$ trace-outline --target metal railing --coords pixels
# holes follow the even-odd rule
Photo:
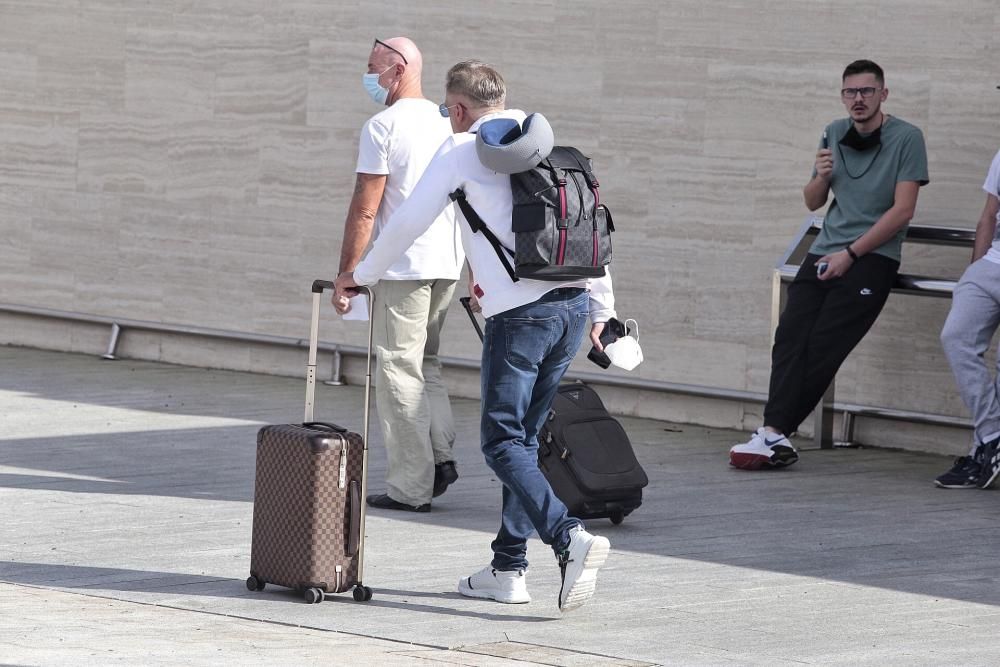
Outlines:
[[[308,348],[308,339],[251,333],[221,329],[96,315],[24,305],[0,303],[0,312],[21,315],[106,326],[110,327],[107,351],[100,357],[114,360],[122,337],[128,330],[185,335],[283,347]],[[591,373],[570,370],[564,379],[617,388],[653,391],[695,397],[763,405],[768,398],[765,393],[603,373]],[[970,421],[952,417],[886,408],[833,402],[834,388],[832,384],[823,401],[822,427],[817,429],[817,442],[824,447],[833,447],[832,426],[834,412],[843,413],[842,441],[849,442],[853,440],[854,416],[868,416],[883,419],[940,425],[968,427]],[[772,323],[776,326],[783,299],[781,285],[793,278],[808,248],[808,241],[818,233],[823,219],[810,216],[805,222],[795,240],[774,268]],[[975,232],[959,229],[926,227],[915,225],[910,227],[908,240],[948,245],[971,246]],[[937,296],[950,296],[955,281],[900,274],[895,291]],[[318,350],[333,354],[331,377],[323,383],[336,386],[344,384],[342,365],[344,355],[363,357],[367,350],[362,346],[319,341]],[[471,370],[480,369],[479,360],[442,356],[439,360],[447,367]]]
[[[66,321],[72,321],[111,327],[107,351],[100,357],[114,361],[122,336],[129,330],[179,334],[249,343],[308,349],[309,339],[242,332],[204,327],[119,318],[23,305],[0,303],[0,312]],[[763,404],[767,396],[756,392],[620,376],[612,374],[577,372],[570,371],[564,378],[571,381],[577,380],[605,386],[675,393],[689,396]],[[332,343],[319,341],[318,350],[333,353],[332,377],[323,383],[338,386],[343,384],[342,361],[344,355],[366,356],[366,348],[362,346]],[[479,360],[442,356],[438,357],[443,365],[461,369],[480,370]]]
[[[815,445],[826,450],[838,446],[853,446],[855,417],[868,416],[886,419],[947,426],[971,427],[970,420],[955,417],[878,407],[835,403],[836,383],[835,379],[830,385],[815,413],[814,438]],[[793,280],[814,239],[822,229],[823,216],[808,215],[803,223],[796,237],[774,266],[772,277],[771,345],[786,298],[782,285]],[[909,225],[906,236],[906,242],[943,246],[973,247],[975,236],[974,230],[938,226]],[[957,280],[900,273],[891,291],[909,295],[951,298]],[[837,411],[842,414],[841,440],[835,441],[833,435],[833,423]]]
[[[110,327],[110,333],[107,351],[100,357],[107,360],[116,360],[117,349],[121,339],[126,330],[147,331],[158,333],[169,333],[250,343],[303,348],[307,349],[309,344],[308,338],[295,338],[251,333],[203,327],[104,316],[15,304],[0,304],[0,312],[66,321],[72,321],[96,325],[106,325]],[[343,353],[363,355],[367,352],[365,347],[319,342],[319,349],[334,354],[333,365],[333,377],[326,384],[342,385],[340,368]]]

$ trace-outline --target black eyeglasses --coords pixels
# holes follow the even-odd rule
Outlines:
[[[877,91],[881,90],[881,88],[871,87],[860,87],[858,88],[845,88],[841,90],[841,95],[843,99],[853,99],[860,93],[863,99],[871,99]]]
[[[399,55],[402,59],[405,65],[408,65],[408,62],[405,56],[398,50],[389,45],[382,41],[376,38],[374,41],[373,48],[380,45],[389,50]]]

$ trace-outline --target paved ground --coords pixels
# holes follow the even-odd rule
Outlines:
[[[562,618],[556,607],[558,569],[542,543],[530,545],[532,604],[512,606],[461,598],[455,591],[457,579],[487,563],[500,488],[482,462],[476,443],[477,403],[457,400],[460,480],[425,515],[369,513],[365,582],[375,589],[375,599],[363,606],[342,595],[312,607],[281,588],[247,592],[255,433],[261,424],[299,420],[304,386],[296,380],[0,347],[0,663],[22,665],[108,664],[221,665],[322,663],[380,665],[771,665],[996,664],[1000,655],[1000,582],[996,576],[998,492],[936,490],[929,481],[950,463],[941,457],[875,449],[805,452],[797,466],[775,473],[746,473],[726,466],[726,450],[741,434],[634,419],[623,420],[651,480],[644,505],[620,526],[594,520],[589,528],[610,538],[613,550],[592,603]],[[359,427],[361,389],[320,387],[318,416]],[[379,490],[385,461],[377,432],[372,441],[372,489]]]

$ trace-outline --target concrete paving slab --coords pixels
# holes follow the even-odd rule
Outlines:
[[[0,621],[0,653],[5,664],[32,665],[218,665],[365,664],[407,667],[424,664],[450,664],[489,667],[536,664],[488,654],[469,653],[352,635],[315,628],[272,623],[220,614],[199,614],[191,611],[21,585],[0,584],[0,613],[6,621]]]
[[[500,486],[482,461],[477,444],[478,403],[455,400],[460,478],[425,516],[373,511],[368,514],[365,582],[375,589],[375,599],[363,606],[342,595],[309,606],[291,592],[271,587],[260,593],[247,592],[255,436],[260,425],[300,420],[304,384],[293,379],[0,347],[0,532],[0,661],[18,664],[280,664],[344,654],[344,664],[772,665],[777,664],[996,664],[1000,589],[993,564],[1000,542],[995,529],[1000,493],[935,490],[930,481],[951,463],[944,457],[878,449],[803,451],[800,463],[784,471],[749,473],[726,466],[726,449],[745,434],[635,419],[622,420],[651,479],[643,506],[619,526],[593,520],[589,528],[610,538],[613,550],[592,603],[568,615],[557,611],[558,571],[548,549],[536,539],[529,545],[531,604],[510,606],[463,598],[454,591],[458,578],[485,565],[496,526]],[[360,427],[361,388],[320,386],[317,415],[354,428]],[[372,434],[370,487],[380,490],[385,462],[378,432]]]

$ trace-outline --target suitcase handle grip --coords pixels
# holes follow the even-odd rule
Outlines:
[[[318,279],[313,281],[311,292],[315,294],[321,293],[325,290],[335,291],[335,285],[333,281],[323,280]],[[360,286],[356,289],[361,293],[365,293],[371,295],[370,287],[366,286]]]
[[[327,430],[335,432],[339,434],[347,433],[347,429],[336,424],[327,422],[313,421],[305,422],[302,425],[309,428],[317,428],[320,430]]]
[[[322,293],[326,289],[333,291],[335,288],[333,281],[321,280],[314,280],[312,287],[312,293]]]
[[[350,557],[355,556],[358,552],[360,540],[361,525],[361,489],[360,485],[356,480],[352,480],[349,485],[350,489],[349,498],[349,526],[348,538],[346,542],[346,555]]]

